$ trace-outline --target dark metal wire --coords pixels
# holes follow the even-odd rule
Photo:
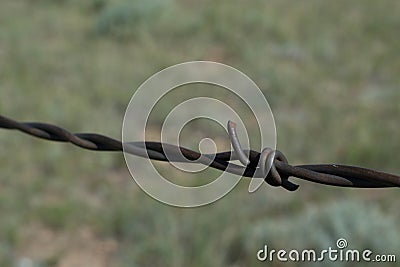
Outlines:
[[[188,162],[189,161],[207,165],[216,169],[248,177],[264,179],[269,184],[273,186],[281,186],[290,191],[295,191],[299,186],[289,181],[289,177],[295,177],[299,179],[326,185],[345,187],[368,188],[400,187],[400,176],[359,167],[331,164],[307,165],[291,166],[282,152],[268,148],[264,149],[261,153],[253,150],[246,151],[242,149],[236,134],[235,123],[228,122],[228,130],[234,150],[212,154],[203,154],[186,148],[173,145],[147,141],[143,142],[133,142],[125,143],[103,135],[91,133],[73,133],[52,124],[32,122],[19,122],[0,115],[0,128],[18,130],[32,136],[51,141],[68,142],[85,149],[99,151],[121,151],[138,156],[160,161]],[[240,160],[244,166],[232,163],[233,160]]]

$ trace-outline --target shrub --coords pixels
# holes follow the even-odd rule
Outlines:
[[[400,250],[400,235],[397,229],[397,224],[394,219],[384,214],[378,206],[374,205],[368,205],[358,202],[352,202],[338,201],[336,203],[310,208],[300,215],[289,221],[283,220],[263,220],[254,227],[251,235],[246,237],[245,236],[248,253],[253,255],[266,244],[271,249],[284,249],[289,252],[292,249],[314,249],[318,252],[329,247],[336,250],[336,241],[340,238],[346,239],[348,243],[348,249],[356,249],[360,251],[367,249],[373,250],[373,255],[380,254],[394,254]],[[334,266],[348,266],[346,262],[331,262],[327,261],[326,264]],[[306,262],[306,266],[314,265]]]
[[[138,1],[128,1],[117,3],[105,8],[99,15],[96,25],[96,33],[100,35],[110,35],[116,37],[131,37],[136,35],[144,28],[145,30],[148,26],[153,24],[165,7],[167,1],[160,0]]]

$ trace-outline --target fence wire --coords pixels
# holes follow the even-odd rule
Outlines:
[[[400,176],[360,167],[332,164],[299,165],[295,166],[290,165],[282,152],[268,148],[260,152],[252,150],[242,150],[236,134],[235,123],[228,122],[228,130],[234,150],[212,154],[203,154],[186,148],[164,143],[147,141],[123,143],[115,139],[100,134],[90,133],[72,133],[58,126],[46,123],[30,122],[19,122],[0,115],[0,128],[20,131],[35,137],[56,142],[68,142],[84,149],[99,151],[122,151],[134,155],[160,161],[179,162],[190,162],[194,161],[222,171],[225,171],[254,179],[263,179],[272,186],[280,186],[290,191],[295,191],[299,186],[288,179],[292,177],[312,182],[333,186],[363,188],[377,188],[400,187]],[[238,159],[244,165],[242,166],[231,162]]]

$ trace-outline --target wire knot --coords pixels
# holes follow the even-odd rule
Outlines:
[[[257,159],[257,165],[256,176],[264,178],[264,179],[269,185],[277,187],[280,186],[290,191],[294,191],[298,189],[299,185],[293,183],[288,180],[289,176],[288,174],[283,174],[279,173],[275,165],[275,161],[280,161],[288,165],[288,159],[278,150],[274,150],[268,147],[264,148]],[[251,159],[249,160],[248,156],[242,148],[236,132],[236,125],[233,121],[228,121],[228,131],[231,143],[233,147],[236,156],[239,160],[244,166],[252,165]]]
[[[261,153],[258,163],[258,169],[260,170],[262,177],[266,177],[264,179],[269,185],[277,187],[281,186],[286,189],[290,191],[294,191],[298,189],[299,185],[293,183],[288,180],[289,175],[280,173],[275,166],[275,162],[278,161],[288,164],[288,160],[287,159],[282,152],[278,150],[274,150],[270,148],[264,148]]]

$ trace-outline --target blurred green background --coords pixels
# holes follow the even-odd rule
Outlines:
[[[400,1],[292,1],[286,0],[264,1],[216,1],[150,0],[146,1],[64,0],[1,0],[0,8],[0,113],[18,120],[51,122],[75,132],[98,132],[120,139],[123,114],[133,92],[148,76],[168,66],[190,60],[211,60],[231,65],[249,75],[263,90],[275,115],[278,137],[278,149],[283,150],[292,164],[315,163],[339,163],[364,166],[399,174],[400,56]],[[141,191],[129,176],[122,154],[85,151],[67,144],[56,144],[32,138],[21,133],[0,130],[0,266],[247,266],[266,265],[257,261],[256,252],[266,244],[271,248],[325,249],[334,246],[337,238],[347,238],[350,248],[371,249],[374,253],[393,254],[400,252],[399,211],[398,189],[364,190],[336,188],[302,182],[298,192],[290,193],[282,189],[265,186],[254,194],[247,194],[248,180],[244,180],[228,195],[214,204],[194,209],[173,208],[157,202]],[[294,266],[300,264],[274,261],[269,266]],[[349,266],[353,264],[336,262],[331,266]]]

